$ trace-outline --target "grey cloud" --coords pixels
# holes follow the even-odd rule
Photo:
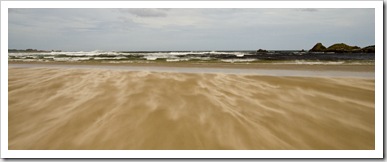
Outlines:
[[[105,50],[186,50],[223,49],[237,50],[261,48],[270,49],[307,49],[316,42],[321,42],[325,44],[331,44],[339,42],[344,42],[352,45],[365,46],[374,44],[375,14],[374,9],[322,9],[311,9],[307,8],[301,9],[228,9],[157,9],[153,8],[139,9],[130,9],[9,9],[8,22],[9,48],[24,49],[29,48],[46,49],[77,50],[92,50],[96,49]]]
[[[8,9],[8,12],[11,13],[19,13],[20,11],[20,10],[13,8]]]
[[[148,9],[143,8],[139,9],[135,8],[131,9],[125,9],[124,11],[132,14],[139,17],[166,17],[167,15],[167,11],[169,11],[169,9],[160,9],[146,8]]]
[[[319,10],[315,8],[301,8],[303,9],[298,9],[298,11],[307,12],[315,12]]]

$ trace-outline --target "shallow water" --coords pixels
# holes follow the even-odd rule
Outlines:
[[[376,73],[368,71],[366,72],[352,71],[328,70],[319,71],[313,70],[308,70],[307,66],[304,70],[299,70],[265,69],[253,69],[223,68],[219,68],[213,67],[209,68],[203,67],[163,67],[148,65],[150,66],[134,66],[126,65],[122,66],[116,65],[105,65],[101,64],[97,65],[82,65],[76,64],[72,65],[54,64],[17,64],[13,63],[8,65],[11,67],[18,67],[41,68],[49,68],[72,69],[106,69],[113,70],[136,71],[143,71],[164,72],[187,73],[203,73],[216,74],[220,73],[225,74],[234,74],[257,75],[282,76],[297,76],[320,77],[345,77],[368,78],[374,78]]]
[[[375,149],[375,135],[374,78],[293,77],[225,74],[188,74],[168,72],[128,71],[103,69],[55,68],[16,68],[12,66],[9,69],[8,105],[9,113],[9,149],[146,149],[265,149],[366,149]]]

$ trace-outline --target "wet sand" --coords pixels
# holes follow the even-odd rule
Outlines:
[[[72,69],[105,69],[114,70],[137,71],[167,72],[181,73],[218,74],[220,73],[225,74],[259,75],[276,76],[296,76],[319,77],[335,77],[370,78],[374,78],[375,74],[372,65],[332,65],[334,66],[326,65],[286,65],[277,66],[272,64],[262,65],[256,64],[259,67],[253,68],[245,64],[238,66],[238,64],[230,64],[227,66],[222,64],[217,66],[219,64],[213,64],[195,65],[191,64],[186,66],[172,66],[176,64],[163,63],[157,64],[148,64],[148,67],[143,64],[92,64],[70,63],[57,64],[47,63],[40,64],[38,63],[31,64],[21,63],[23,64],[15,63],[11,63],[9,67],[39,68],[49,68]]]
[[[328,71],[335,71],[358,72],[375,72],[375,64],[368,65],[370,64],[297,64],[275,63],[212,63],[190,62],[191,63],[183,62],[159,62],[137,63],[124,63],[92,62],[38,62],[8,61],[10,65],[41,66],[43,65],[48,67],[51,66],[79,66],[77,67],[86,66],[107,66],[120,68],[131,67],[145,68],[150,67],[155,67],[188,68],[211,68],[234,69],[258,69],[281,70],[289,70]]]
[[[209,74],[166,72],[132,71],[104,69],[51,68],[15,67],[9,66],[8,75],[9,149],[55,149],[81,149],[118,150],[133,149],[137,150],[148,149],[164,150],[195,149],[205,150],[212,149],[254,149],[273,150],[357,149],[366,150],[375,148],[375,139],[374,78],[305,77],[228,74]]]

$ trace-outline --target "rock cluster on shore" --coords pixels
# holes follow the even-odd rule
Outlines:
[[[41,53],[56,52],[63,52],[60,50],[50,50],[52,51],[45,50],[29,49],[8,49],[8,52],[17,53]]]
[[[313,47],[313,48],[308,51],[313,52],[322,52],[326,50],[326,48],[323,44],[322,46],[322,43],[318,43],[314,46]]]
[[[258,51],[257,49],[257,53],[267,53],[268,51],[263,49],[259,49]]]
[[[308,51],[311,52],[326,52],[345,53],[374,53],[375,51],[375,47],[374,45],[361,48],[357,46],[351,46],[344,43],[337,43],[332,45],[327,48],[321,43],[317,43],[313,48]]]

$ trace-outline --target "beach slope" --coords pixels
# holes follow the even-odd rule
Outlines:
[[[375,90],[374,78],[362,78],[275,76],[231,74],[212,74],[113,70],[105,69],[83,69],[10,67],[8,79],[9,150],[56,150],[67,149],[110,150],[127,149],[144,150],[186,149],[201,150],[216,149],[301,150],[337,149],[366,150],[375,148],[375,110],[374,106]]]

